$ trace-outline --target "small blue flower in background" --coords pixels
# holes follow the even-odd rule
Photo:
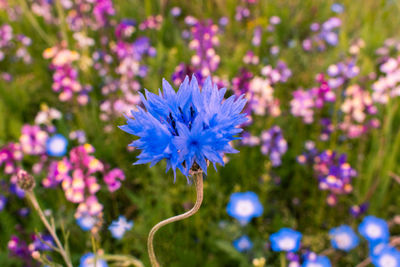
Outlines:
[[[334,12],[340,14],[338,13],[343,13],[344,9],[344,6],[342,4],[338,3],[334,3],[333,5],[332,3],[331,10]]]
[[[270,238],[271,246],[273,251],[278,251],[295,252],[299,249],[302,236],[302,234],[301,233],[296,231],[289,228],[281,228],[277,233],[271,234]]]
[[[382,243],[380,242],[387,243],[389,240],[389,236],[390,236],[387,222],[382,219],[372,216],[366,216],[360,224],[358,228],[359,233],[371,243]]]
[[[67,151],[68,141],[64,136],[60,134],[56,134],[48,139],[46,143],[46,150],[48,155],[51,156],[57,156],[55,157],[63,156],[65,155]]]
[[[0,210],[1,212],[4,208],[7,202],[7,198],[5,196],[1,195],[0,196]]]
[[[380,244],[376,246],[375,247],[370,255],[372,263],[377,267],[399,267],[400,265],[400,251],[399,251],[395,248],[386,244]]]
[[[331,229],[329,233],[331,239],[331,243],[334,248],[340,250],[349,251],[354,248],[359,244],[359,239],[351,227],[346,225],[343,225],[336,228]]]
[[[245,192],[243,193],[239,192],[231,194],[230,200],[227,206],[227,213],[232,217],[236,219],[243,225],[247,224],[254,217],[258,217],[262,215],[263,211],[263,207],[259,200],[258,195],[253,192]]]
[[[48,251],[52,250],[51,246],[55,247],[54,246],[54,243],[53,238],[49,235],[48,235],[37,234],[32,236],[33,241],[34,242],[29,245],[29,249],[31,252],[34,251]]]
[[[244,114],[240,113],[247,101],[242,97],[231,96],[224,101],[225,88],[219,90],[216,85],[211,83],[211,77],[205,81],[201,91],[194,75],[190,82],[187,76],[176,92],[167,81],[163,79],[163,92],[159,91],[159,95],[145,91],[146,99],[141,93],[141,99],[146,111],[138,106],[136,111],[132,111],[133,119],[127,117],[127,124],[119,127],[123,130],[140,138],[129,145],[142,150],[135,164],[151,163],[151,167],[164,158],[167,162],[167,171],[171,168],[175,172],[177,167],[187,177],[194,162],[198,164],[203,171],[207,174],[207,160],[213,163],[215,168],[216,163],[224,165],[223,157],[225,153],[235,153],[239,152],[231,147],[230,142],[239,138],[234,136],[243,131],[238,126],[242,124],[247,120]]]
[[[94,217],[87,214],[80,217],[76,220],[78,225],[79,225],[82,230],[87,231],[91,230],[93,227],[97,222],[97,217]]]
[[[131,229],[133,226],[133,222],[131,221],[127,221],[127,219],[123,216],[119,216],[118,220],[112,222],[108,229],[109,229],[113,237],[117,239],[121,239],[124,235],[126,231]]]
[[[250,250],[253,246],[253,244],[247,235],[245,235],[233,241],[233,245],[237,251],[242,252]]]
[[[84,255],[83,255],[80,260],[80,264],[79,267],[108,267],[108,266],[105,260],[98,258],[95,261],[95,255],[92,253],[88,253]]]
[[[319,255],[314,255],[316,256],[310,257],[306,260],[304,262],[302,265],[302,267],[331,267],[331,265],[330,261],[328,257]]]

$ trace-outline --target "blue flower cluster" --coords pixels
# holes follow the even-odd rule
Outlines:
[[[368,242],[370,249],[370,257],[373,264],[377,267],[396,267],[400,266],[400,251],[390,245],[389,242],[390,235],[389,228],[387,222],[382,219],[372,216],[366,216],[360,224],[358,229],[360,233]]]
[[[218,163],[224,165],[223,157],[224,153],[234,153],[238,152],[230,146],[230,142],[236,139],[235,135],[243,131],[238,126],[246,121],[245,114],[241,113],[246,101],[243,97],[232,96],[224,101],[225,88],[219,89],[212,83],[210,77],[205,81],[201,91],[194,75],[190,80],[186,76],[177,93],[167,81],[163,79],[163,92],[159,91],[159,96],[146,90],[144,97],[141,93],[141,99],[145,109],[137,106],[137,111],[132,111],[133,118],[127,118],[127,124],[119,127],[125,131],[140,138],[130,145],[142,150],[135,164],[151,163],[152,166],[163,159],[167,161],[167,172],[171,167],[175,173],[177,168],[187,177],[194,162],[198,164],[203,171],[207,174],[207,160],[214,164]]]

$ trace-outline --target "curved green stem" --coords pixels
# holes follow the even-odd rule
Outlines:
[[[153,242],[155,233],[161,228],[166,225],[171,223],[185,219],[195,214],[199,209],[202,203],[203,197],[203,175],[202,171],[197,171],[193,173],[193,177],[196,189],[197,196],[195,204],[192,209],[184,213],[167,219],[160,222],[153,227],[150,232],[148,236],[148,252],[151,264],[154,267],[159,267],[160,265],[156,258]]]

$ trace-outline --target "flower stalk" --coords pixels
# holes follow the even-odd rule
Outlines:
[[[41,220],[52,237],[56,244],[57,248],[57,252],[61,255],[65,262],[67,267],[71,267],[73,266],[67,252],[61,243],[56,233],[55,229],[54,224],[50,224],[45,215],[38,202],[33,190],[28,190],[30,191],[25,191],[25,195],[28,200],[31,204],[32,206],[39,216]]]
[[[45,215],[38,202],[33,190],[35,186],[35,180],[32,175],[23,170],[20,170],[17,175],[17,183],[20,188],[25,191],[25,196],[39,216],[42,222],[52,237],[55,243],[56,243],[56,247],[51,247],[61,255],[65,262],[67,267],[73,267],[69,254],[60,241],[56,233],[55,225],[54,220],[48,221]]]
[[[155,255],[153,242],[155,233],[161,228],[166,225],[171,223],[185,219],[195,214],[199,210],[202,203],[203,197],[203,173],[201,169],[192,172],[192,174],[196,190],[196,201],[192,209],[182,214],[171,217],[160,222],[153,227],[149,233],[147,245],[148,245],[148,253],[152,267],[159,267],[160,265]]]

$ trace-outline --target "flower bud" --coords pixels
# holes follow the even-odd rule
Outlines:
[[[28,191],[32,190],[35,186],[35,181],[32,175],[23,170],[19,170],[19,171],[17,174],[17,183],[19,187],[23,190]]]

